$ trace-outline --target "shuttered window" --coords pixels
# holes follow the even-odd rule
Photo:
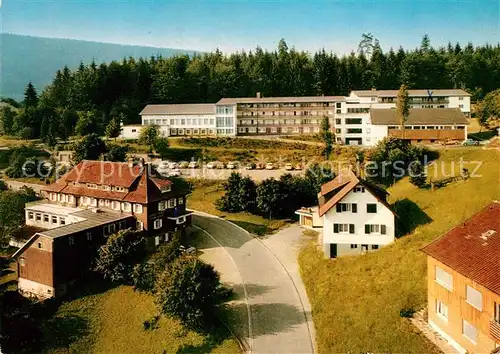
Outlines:
[[[469,304],[473,306],[479,310],[482,310],[482,293],[479,291],[473,288],[468,285],[466,285],[466,300]]]
[[[353,224],[338,224],[334,223],[333,225],[334,229],[334,233],[349,233],[353,234],[355,231],[355,225]]]
[[[453,276],[442,269],[438,267],[435,267],[435,281],[447,289],[451,291],[453,290]]]
[[[336,205],[336,212],[340,213],[343,212],[348,212],[357,213],[357,204],[353,203],[339,203],[337,204]]]
[[[468,322],[464,320],[463,319],[463,323],[462,334],[467,338],[474,343],[476,343],[477,339],[477,329],[473,325]]]

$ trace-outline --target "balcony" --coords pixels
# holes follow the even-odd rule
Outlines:
[[[490,336],[494,338],[496,341],[500,341],[500,323],[493,319],[491,319],[490,322],[490,328],[489,333],[490,331]]]

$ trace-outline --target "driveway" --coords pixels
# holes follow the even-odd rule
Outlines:
[[[237,325],[233,326],[238,335],[245,339],[250,352],[257,353],[314,353],[314,328],[311,318],[310,307],[298,269],[296,258],[297,245],[300,241],[302,230],[297,227],[290,227],[262,241],[254,237],[239,227],[222,219],[206,214],[196,213],[193,217],[193,225],[201,231],[202,241],[198,245],[203,253],[202,258],[214,265],[221,274],[222,280],[231,284],[235,290],[237,299],[233,306]]]

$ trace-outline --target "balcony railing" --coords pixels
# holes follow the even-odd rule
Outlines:
[[[500,341],[500,323],[495,320],[496,319],[491,319],[490,322],[490,336],[492,336],[495,340]]]

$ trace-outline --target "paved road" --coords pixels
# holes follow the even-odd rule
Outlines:
[[[193,216],[193,224],[206,231],[205,235],[215,241],[201,246],[205,259],[212,263],[222,274],[222,279],[228,280],[235,288],[240,302],[234,305],[240,325],[235,328],[239,335],[245,338],[251,352],[256,353],[314,353],[314,334],[309,305],[292,250],[284,246],[286,233],[261,241],[235,225],[222,219],[207,215],[198,214]],[[301,230],[292,230],[294,237],[301,234]],[[220,245],[226,252],[222,253]]]
[[[38,184],[21,182],[22,181],[8,180],[4,180],[11,189],[17,190],[25,186],[33,188],[36,193],[39,193],[41,189],[42,185]]]

